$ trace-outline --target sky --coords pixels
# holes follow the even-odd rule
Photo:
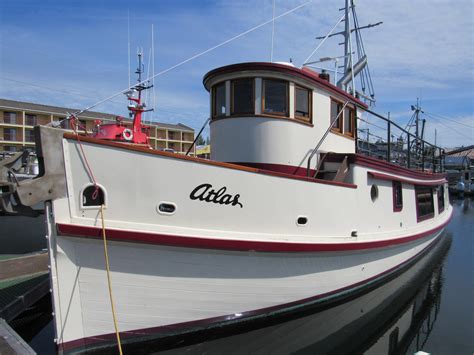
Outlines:
[[[132,73],[136,68],[136,53],[140,47],[144,54],[145,76],[151,76],[152,25],[154,41],[154,73],[158,73],[271,19],[273,0],[157,0],[116,1],[0,0],[0,98],[82,109],[128,88],[128,49],[130,44]],[[419,97],[426,121],[426,139],[433,141],[436,132],[437,144],[446,147],[474,144],[474,2],[470,0],[357,0],[355,2],[360,25],[383,21],[382,25],[362,32],[377,101],[373,110],[385,115],[389,112],[394,121],[404,126],[412,115],[410,108]],[[199,130],[209,115],[209,97],[201,82],[205,73],[219,66],[248,61],[270,61],[272,28],[270,23],[155,78],[155,87],[148,100],[148,107],[155,107],[155,112],[147,114],[147,120],[170,123],[183,123]],[[342,0],[292,0],[275,0],[275,17],[307,2],[303,7],[275,21],[273,61],[291,61],[299,67],[320,42],[314,38],[325,35],[343,14],[338,10],[344,5]],[[94,111],[126,115],[126,100],[120,95],[96,107]],[[336,36],[324,43],[311,59],[344,54]]]

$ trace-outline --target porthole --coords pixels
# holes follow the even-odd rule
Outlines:
[[[176,204],[169,202],[161,202],[157,207],[157,212],[163,215],[173,215],[176,211],[177,207]]]
[[[371,187],[370,194],[372,202],[375,202],[377,200],[379,192],[378,193],[378,189],[377,185],[373,184]]]
[[[90,184],[83,188],[80,198],[81,204],[81,209],[92,209],[97,208],[103,205],[106,206],[106,195],[105,190],[102,186]]]
[[[297,219],[297,225],[299,226],[303,226],[307,224],[308,220],[308,218],[304,216],[299,216]]]

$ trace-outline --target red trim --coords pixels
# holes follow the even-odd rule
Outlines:
[[[302,306],[308,306],[323,299],[343,293],[347,293],[348,290],[355,292],[356,289],[378,280],[382,280],[387,277],[413,262],[435,246],[440,239],[438,235],[433,242],[425,248],[410,258],[397,265],[374,276],[359,282],[330,292],[283,304],[245,312],[239,317],[234,314],[191,321],[168,325],[120,332],[120,335],[124,340],[136,336],[142,337],[148,335],[154,335],[160,333],[167,333],[171,332],[175,334],[181,330],[188,329],[195,327],[205,327],[210,328],[210,325],[218,325],[225,322],[240,321],[244,321],[250,317],[273,312],[283,312],[291,307]],[[109,333],[96,336],[84,338],[66,342],[58,345],[62,350],[66,351],[100,342],[113,341],[116,337],[115,333]]]
[[[218,68],[206,73],[203,79],[203,83],[207,90],[210,91],[207,83],[212,77],[243,71],[268,71],[282,73],[304,79],[317,86],[326,89],[331,92],[342,96],[351,102],[356,104],[364,108],[368,108],[368,105],[334,85],[325,80],[320,78],[318,73],[308,68],[299,69],[288,65],[264,62],[250,62],[246,63],[242,63],[230,65]]]
[[[403,207],[403,190],[402,183],[399,181],[392,181],[392,187],[393,207],[393,212],[398,212],[402,211]],[[397,205],[397,191],[396,191],[398,187],[400,187],[401,199],[401,206]]]
[[[215,239],[203,237],[184,236],[154,233],[148,232],[111,229],[106,230],[108,239],[116,241],[141,243],[192,248],[216,249],[223,250],[246,251],[291,253],[289,252],[320,252],[361,250],[379,248],[402,244],[414,241],[423,238],[440,230],[449,223],[452,215],[447,221],[440,225],[430,230],[424,232],[409,236],[385,240],[362,242],[330,243],[316,243],[276,242],[245,240],[237,240]],[[66,236],[93,238],[102,238],[102,229],[98,227],[83,226],[70,224],[57,224],[58,234]]]
[[[431,181],[427,180],[419,181],[406,178],[398,177],[399,176],[386,175],[386,174],[369,171],[366,173],[371,177],[382,180],[395,181],[401,182],[414,185],[431,186],[437,186],[446,183],[447,181],[446,179],[432,180]]]
[[[205,159],[187,156],[174,153],[159,151],[146,147],[118,142],[102,140],[84,136],[78,136],[69,133],[65,133],[64,138],[98,145],[109,146],[121,149],[141,152],[152,155],[156,155],[174,159],[191,161],[202,164],[249,172],[254,173],[274,176],[289,179],[301,180],[313,183],[332,185],[350,188],[357,188],[357,185],[339,182],[330,181],[319,179],[309,178],[305,176],[295,175],[289,173],[255,168],[244,166],[245,162],[240,165],[232,163],[219,162]],[[264,163],[262,166],[266,166]]]
[[[425,172],[408,169],[386,161],[359,154],[346,154],[330,153],[326,156],[325,161],[330,162],[339,162],[343,160],[345,156],[348,156],[350,164],[354,164],[374,169],[393,174],[399,175],[410,178],[422,180],[440,180],[446,178],[446,173],[437,173]]]

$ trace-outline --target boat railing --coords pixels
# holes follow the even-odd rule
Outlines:
[[[344,111],[349,102],[350,101],[346,101],[341,109],[337,115],[331,122],[329,126],[315,147],[311,152],[307,160],[307,176],[310,177],[311,173],[311,161],[314,156],[318,153],[319,149],[331,130],[337,122],[338,122],[341,115]],[[317,167],[316,172],[314,177],[315,177],[319,169],[320,165],[318,162],[316,165]]]
[[[411,169],[423,171],[440,172],[444,172],[444,150],[437,146],[428,142],[415,134],[410,132],[391,120],[390,117],[385,117],[366,108],[357,118],[356,152],[362,154],[380,159]]]

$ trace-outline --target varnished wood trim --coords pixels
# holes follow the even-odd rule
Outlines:
[[[295,119],[312,124],[313,122],[313,90],[300,85],[295,84],[294,89],[294,111]],[[298,89],[308,90],[308,107],[309,117],[302,116],[297,114],[297,95],[296,93]]]
[[[217,117],[211,121],[211,125],[213,123],[212,122],[221,120],[225,119],[246,118],[252,117],[255,118],[270,118],[274,119],[290,121],[296,123],[311,127],[315,126],[311,123],[306,122],[299,119],[294,119],[289,117],[272,115],[266,114],[236,114],[229,116]]]
[[[305,181],[311,183],[315,183],[331,185],[348,188],[357,188],[357,185],[312,178],[292,175],[285,173],[271,171],[228,163],[212,161],[200,158],[182,155],[174,153],[159,151],[152,149],[151,147],[147,148],[130,144],[112,141],[102,140],[90,137],[81,136],[77,136],[74,134],[68,133],[64,133],[63,137],[66,139],[75,140],[79,140],[82,142],[105,146],[115,147],[121,149],[140,152],[152,155],[156,155],[166,157],[173,159],[192,161],[197,163],[214,166],[260,174],[269,175],[289,179]]]

